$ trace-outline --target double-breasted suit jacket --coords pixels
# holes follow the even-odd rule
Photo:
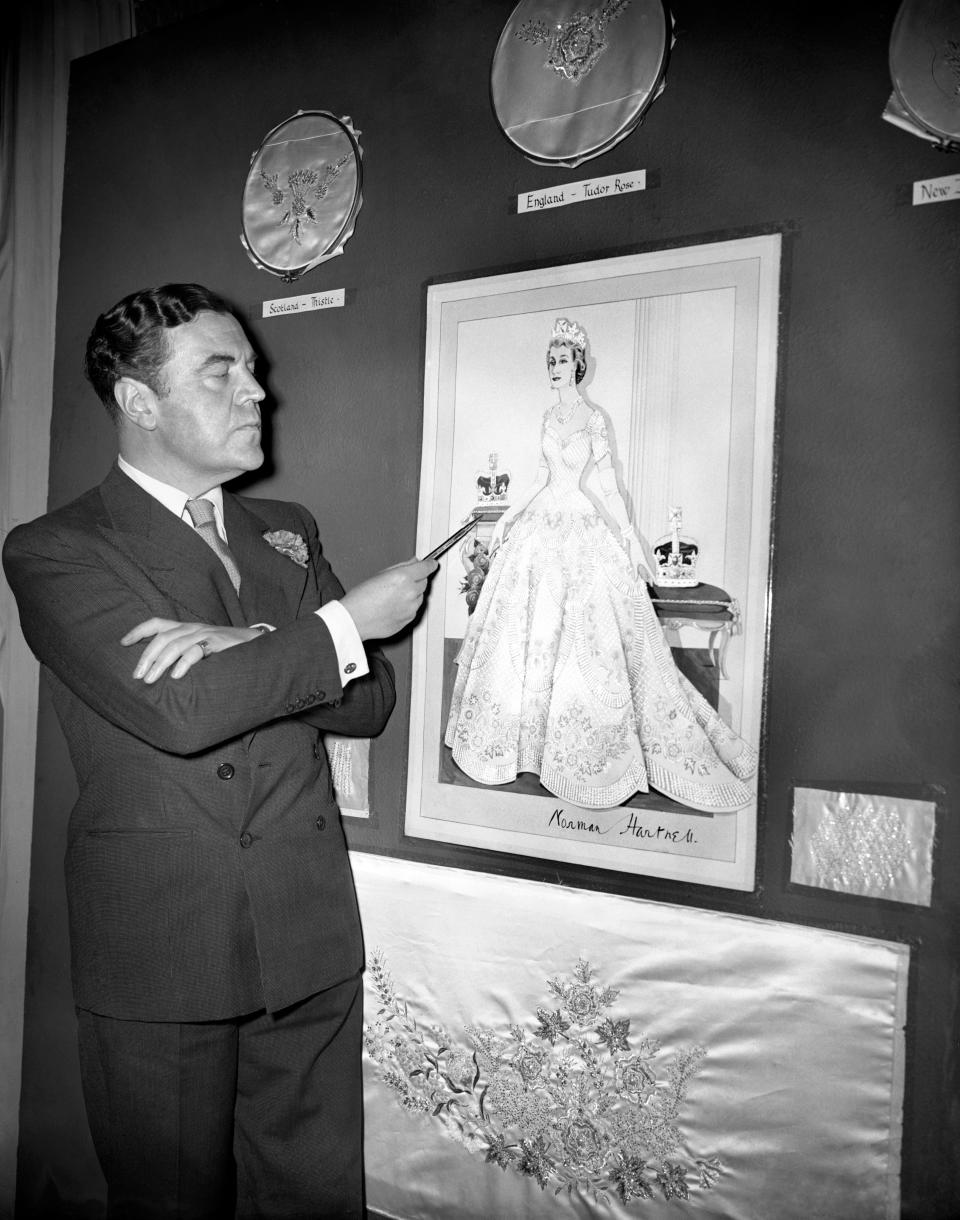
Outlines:
[[[238,597],[220,561],[200,536],[115,467],[101,485],[59,510],[10,532],[3,558],[28,643],[50,675],[54,702],[67,739],[80,791],[69,822],[66,867],[74,990],[79,1007],[127,1019],[198,1021],[278,1009],[352,976],[362,966],[362,943],[351,873],[319,730],[374,736],[384,726],[395,702],[392,671],[379,652],[370,651],[370,673],[343,686],[331,637],[314,610],[343,592],[321,552],[314,520],[297,504],[224,495],[224,526],[242,578]],[[205,658],[178,680],[166,674],[151,686],[131,676],[143,645],[120,646],[125,632],[152,616],[223,625],[272,624],[277,630]],[[309,554],[305,568],[272,547],[262,535],[279,529],[302,536]]]

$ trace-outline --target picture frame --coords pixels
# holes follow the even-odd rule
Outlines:
[[[723,720],[761,755],[769,610],[781,245],[780,233],[759,234],[432,284],[427,289],[423,431],[417,554],[425,554],[473,514],[478,529],[441,559],[424,615],[414,633],[405,834],[499,852],[741,890],[754,887],[759,782],[755,774],[751,802],[735,812],[707,813],[681,805],[651,789],[610,810],[584,809],[550,794],[531,772],[496,786],[479,784],[461,772],[443,741],[460,643],[468,626],[471,552],[478,538],[488,537],[505,504],[534,478],[540,457],[540,428],[551,399],[545,365],[548,342],[559,317],[575,322],[588,335],[588,371],[579,392],[607,423],[613,462],[630,519],[653,551],[656,541],[680,536],[676,509],[681,506],[685,546],[694,538],[699,566],[694,587],[649,590],[677,665],[715,706]]]

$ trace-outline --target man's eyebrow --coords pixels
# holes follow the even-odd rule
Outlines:
[[[212,364],[221,363],[232,364],[238,360],[236,353],[211,353],[204,359],[199,367],[200,372]],[[252,364],[256,362],[256,357],[254,353],[249,353],[240,357],[240,362],[247,364]]]

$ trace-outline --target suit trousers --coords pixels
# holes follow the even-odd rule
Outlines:
[[[129,1021],[78,1010],[81,1075],[91,1135],[108,1184],[109,1220],[258,1218],[355,1220],[363,1215],[361,1038],[362,1034],[362,991],[360,975],[276,1013],[263,1012],[229,1020],[194,1023]]]

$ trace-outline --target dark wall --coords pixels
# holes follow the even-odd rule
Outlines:
[[[357,7],[278,2],[230,8],[75,62],[72,80],[64,206],[50,496],[59,505],[100,479],[114,454],[111,426],[80,376],[81,347],[96,313],[132,289],[169,280],[200,279],[237,303],[264,358],[274,410],[271,466],[250,490],[304,501],[317,516],[328,555],[346,585],[414,552],[427,282],[779,227],[785,235],[771,628],[757,891],[747,894],[565,867],[564,882],[901,940],[912,944],[903,1181],[904,1215],[932,1219],[960,1215],[956,1036],[958,983],[957,648],[958,219],[956,203],[911,208],[904,190],[912,181],[960,171],[960,164],[880,120],[890,87],[886,50],[897,2],[821,10],[794,2],[758,7],[675,0],[678,38],[663,93],[639,130],[602,158],[570,172],[532,166],[498,132],[488,100],[488,64],[513,0],[427,0],[405,5],[368,2]],[[43,700],[32,877],[20,1172],[22,1214],[98,1214],[101,1187],[78,1100],[67,965],[61,854],[74,787],[60,732]],[[353,116],[364,151],[364,205],[347,251],[290,288],[254,268],[239,246],[240,197],[250,155],[270,128],[302,107]],[[927,910],[790,886],[791,787],[798,785],[923,793],[939,802],[933,907]],[[396,716],[376,746],[372,822],[350,829],[357,847],[556,881],[557,866],[403,838],[410,649],[404,640],[391,647],[401,694]],[[510,210],[519,191],[641,167],[658,171],[659,186],[646,192],[522,217]],[[347,308],[262,321],[261,299],[344,286]]]

